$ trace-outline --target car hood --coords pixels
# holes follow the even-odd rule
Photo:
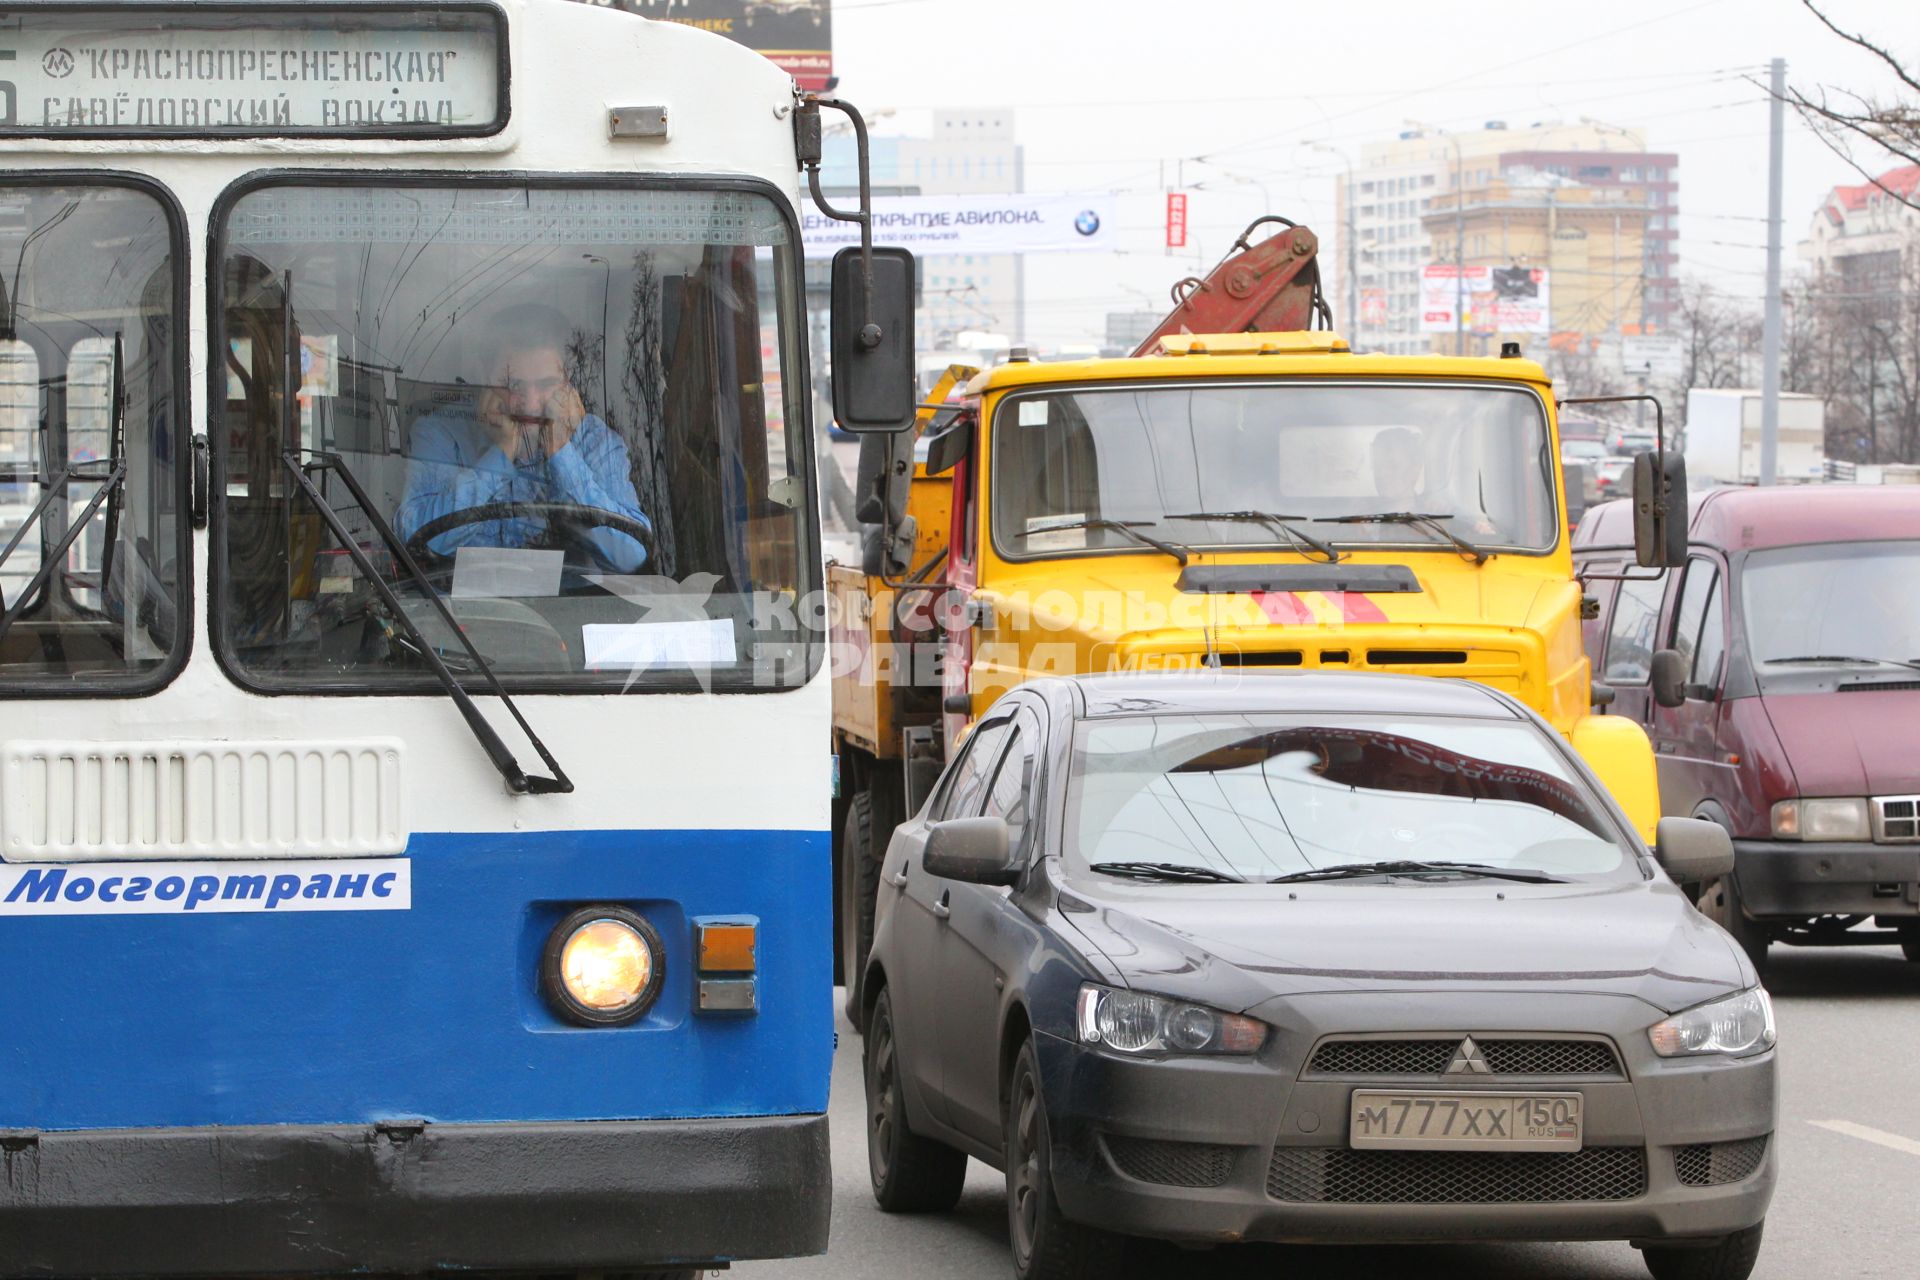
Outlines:
[[[1920,690],[1858,688],[1843,692],[1764,695],[1762,702],[1790,764],[1801,795],[1810,796],[1900,795],[1920,792]]]
[[[1754,978],[1723,932],[1695,912],[1673,885],[1662,878],[1650,882],[1540,885],[1478,880],[1443,883],[1355,882],[1285,885],[1095,885],[1077,881],[1061,897],[1070,919],[1132,986],[1241,1011],[1277,997],[1318,993],[1437,990],[1582,992],[1631,996],[1669,1013],[1753,984]]]

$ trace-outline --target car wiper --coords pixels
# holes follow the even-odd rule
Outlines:
[[[1338,563],[1342,557],[1340,552],[1330,544],[1291,525],[1289,521],[1312,519],[1311,517],[1247,509],[1226,511],[1168,514],[1167,519],[1235,521],[1262,523],[1278,530],[1291,541],[1304,545],[1321,554],[1327,563]]]
[[[1059,523],[1047,523],[1044,527],[1027,530],[1020,536],[1025,537],[1038,533],[1090,528],[1112,530],[1172,557],[1183,567],[1187,566],[1191,553],[1189,549],[1139,532],[1139,527],[1150,527],[1156,522],[1146,521],[1123,521],[1106,518],[1087,518]]]
[[[1797,656],[1761,659],[1763,664],[1789,664],[1844,663],[1897,666],[1920,670],[1920,660],[1905,660],[1886,658],[1845,655],[1801,655]]]
[[[1536,870],[1499,868],[1484,864],[1436,861],[1394,860],[1345,864],[1308,870],[1272,878],[1269,883],[1293,883],[1381,876],[1427,874],[1453,874],[1539,884],[1564,883],[1561,879]]]
[[[1244,877],[1206,867],[1159,862],[1131,861],[1091,863],[1089,869],[1104,874],[1127,878],[1170,882],[1245,883]]]
[[[298,452],[289,450],[282,455],[283,463],[362,573],[380,595],[398,625],[402,627],[514,794],[572,793],[574,785],[535,732],[411,554],[339,455],[314,451],[311,462],[303,463]],[[329,470],[340,478],[355,503],[467,653],[476,670],[512,716],[553,776],[529,776],[413,619],[308,472]]]
[[[1453,533],[1443,522],[1453,518],[1452,513],[1423,513],[1400,511],[1322,518],[1323,523],[1350,524],[1401,524],[1423,529],[1437,535],[1453,544],[1460,553],[1477,565],[1482,565],[1491,557],[1491,553]]]

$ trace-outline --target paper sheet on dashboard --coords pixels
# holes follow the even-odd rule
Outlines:
[[[706,667],[731,664],[737,660],[734,621],[728,618],[693,621],[643,622],[620,624],[585,624],[582,629],[584,661],[588,670],[633,670],[663,667]]]

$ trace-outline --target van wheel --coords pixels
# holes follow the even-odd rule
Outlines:
[[[1920,922],[1906,922],[1899,925],[1900,945],[1906,960],[1910,962],[1920,963]]]
[[[1764,1225],[1763,1221],[1704,1247],[1649,1247],[1643,1250],[1643,1261],[1655,1280],[1747,1280],[1757,1261]]]
[[[1053,1191],[1050,1140],[1036,1054],[1030,1038],[1020,1049],[1010,1082],[1004,1122],[1009,1229],[1016,1280],[1107,1280],[1120,1269],[1122,1236],[1072,1222],[1062,1216]]]
[[[903,1074],[894,1029],[890,992],[883,987],[875,1003],[864,1044],[867,1143],[871,1183],[876,1202],[883,1211],[893,1213],[944,1211],[954,1208],[963,1190],[968,1156],[945,1145],[912,1133],[908,1126],[902,1087]]]
[[[848,804],[842,832],[842,864],[840,870],[840,957],[847,995],[846,1015],[856,1031],[864,1030],[862,1023],[864,975],[873,940],[878,890],[883,860],[894,830],[899,822],[899,800],[887,771],[877,767],[870,772],[867,785],[853,795]]]
[[[1707,883],[1697,903],[1699,910],[1733,937],[1752,962],[1757,974],[1765,976],[1771,932],[1767,926],[1748,917],[1744,912],[1736,875],[1729,875]]]

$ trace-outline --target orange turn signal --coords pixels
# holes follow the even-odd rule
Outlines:
[[[757,970],[757,925],[750,923],[701,923],[699,927],[698,948],[698,967],[701,972],[753,972]]]

